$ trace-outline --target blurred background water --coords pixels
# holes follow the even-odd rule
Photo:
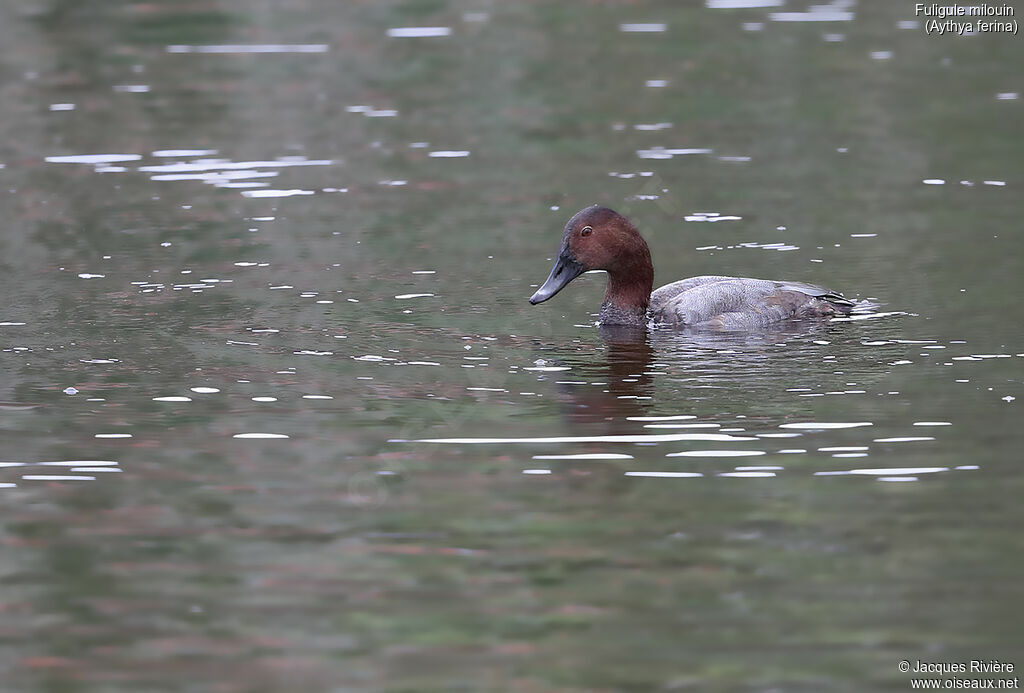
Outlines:
[[[440,0],[409,2],[16,0],[0,7],[0,500],[0,670],[5,691],[907,691],[899,660],[1019,659],[1022,642],[1022,321],[1022,44],[1014,35],[928,36],[912,2],[811,4],[777,1],[547,3]],[[565,219],[592,202],[630,214],[653,247],[658,283],[703,273],[813,281],[880,305],[868,319],[752,334],[603,331],[592,325],[605,280],[591,274],[540,307],[525,301],[547,274]]]

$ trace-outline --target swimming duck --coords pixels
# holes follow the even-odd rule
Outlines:
[[[549,299],[582,273],[593,270],[605,270],[608,274],[607,288],[599,316],[600,324],[643,326],[652,321],[675,326],[692,326],[725,329],[753,329],[789,320],[821,319],[850,313],[856,303],[838,293],[807,283],[722,276],[699,276],[672,282],[653,291],[653,269],[649,247],[632,223],[610,208],[594,205],[577,212],[565,226],[557,259],[546,281],[529,300],[534,305]]]

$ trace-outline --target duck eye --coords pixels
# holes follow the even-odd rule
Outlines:
[[[591,226],[585,226],[581,229],[580,234],[582,236],[587,236],[591,234],[593,230]]]

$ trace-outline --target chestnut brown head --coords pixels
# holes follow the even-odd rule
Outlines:
[[[537,304],[549,299],[582,273],[593,270],[606,270],[612,276],[635,272],[645,275],[651,272],[650,250],[631,222],[623,216],[608,208],[595,205],[579,211],[568,221],[564,229],[558,255],[548,278],[530,299],[530,304]],[[647,293],[651,290],[648,284]]]

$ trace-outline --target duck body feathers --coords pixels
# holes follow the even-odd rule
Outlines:
[[[680,280],[661,287],[651,293],[648,311],[654,322],[676,326],[693,326],[732,329],[747,329],[763,327],[785,320],[818,319],[849,314],[856,304],[842,295],[815,285],[799,282],[707,275]]]

